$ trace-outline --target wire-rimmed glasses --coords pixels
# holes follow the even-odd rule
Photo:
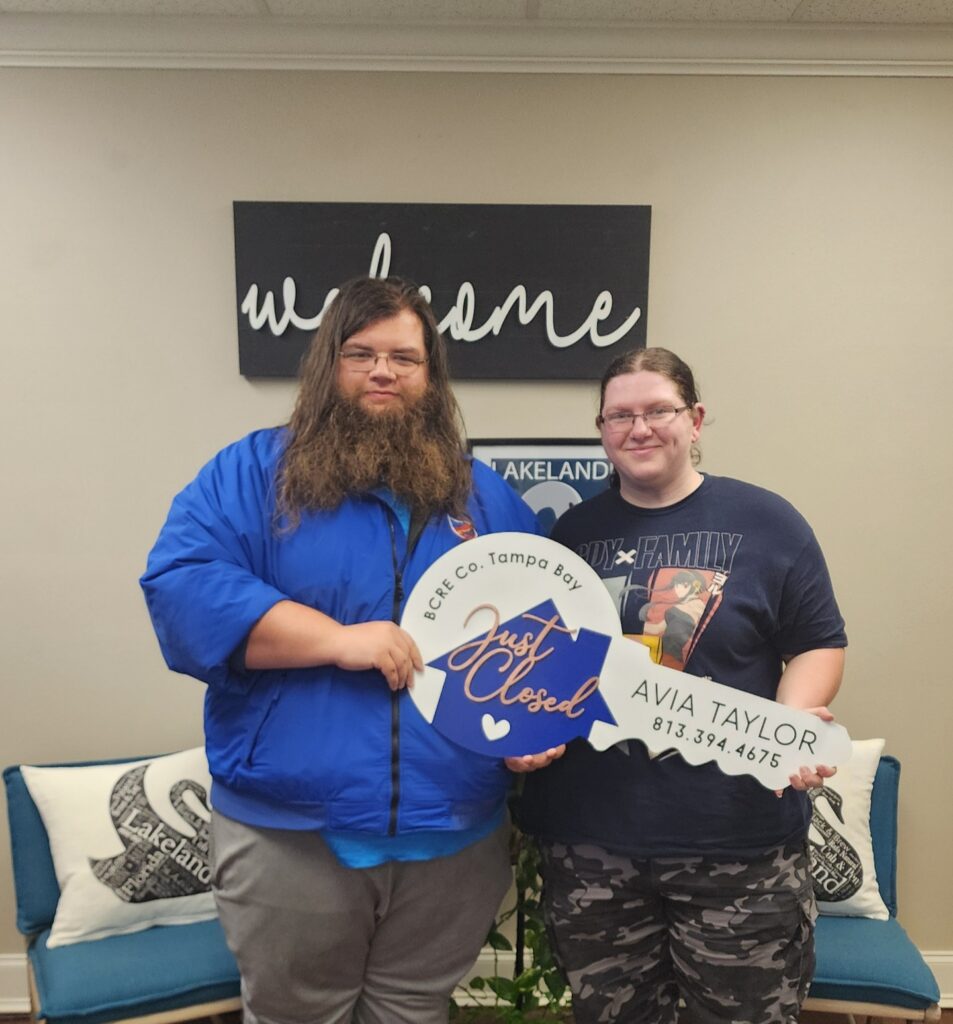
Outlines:
[[[669,425],[675,420],[676,416],[691,406],[684,405],[680,407],[668,406],[659,406],[640,413],[618,410],[597,417],[597,425],[606,428],[608,432],[615,434],[622,433],[627,433],[632,430],[636,422],[641,418],[649,428],[663,427]]]
[[[406,376],[411,374],[427,362],[427,358],[410,353],[402,352],[378,352],[368,349],[355,348],[343,350],[338,354],[345,368],[351,371],[361,373],[370,373],[376,366],[379,359],[383,358],[391,372],[397,376]]]

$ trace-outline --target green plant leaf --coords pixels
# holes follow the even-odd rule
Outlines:
[[[516,978],[514,979],[514,983],[520,991],[524,992],[533,990],[539,981],[541,976],[541,970],[535,966],[526,970]]]
[[[567,984],[559,972],[552,971],[544,974],[542,980],[553,1001],[557,1002],[561,1001],[567,990]]]
[[[515,1004],[520,993],[512,980],[498,976],[487,979],[487,983],[490,989],[500,998],[511,1004]]]

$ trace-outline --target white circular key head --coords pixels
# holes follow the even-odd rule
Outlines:
[[[598,677],[611,639],[621,634],[614,602],[596,572],[577,555],[553,541],[531,534],[497,533],[464,542],[442,556],[422,576],[407,601],[401,623],[419,645],[426,667],[416,678],[410,694],[423,716],[445,735],[464,746],[495,757],[536,753],[580,735],[586,736],[595,720],[614,722],[598,690]]]

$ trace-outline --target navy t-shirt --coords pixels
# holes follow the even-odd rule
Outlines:
[[[676,505],[657,509],[638,508],[612,489],[569,510],[555,525],[552,537],[580,555],[596,570],[615,599],[624,633],[645,643],[659,663],[767,698],[775,698],[784,660],[812,649],[845,647],[846,636],[823,555],[809,525],[789,503],[769,491],[731,479],[706,475],[700,487]],[[671,750],[651,759],[644,745],[634,739],[598,754],[584,740],[576,740],[561,760],[527,778],[520,815],[522,827],[548,838],[568,842],[589,842],[636,856],[699,854],[715,857],[752,857],[806,834],[810,813],[807,797],[788,788],[781,799],[749,776],[728,776],[714,764],[693,767]]]

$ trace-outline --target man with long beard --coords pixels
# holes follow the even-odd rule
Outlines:
[[[510,772],[545,766],[559,750],[502,762],[468,752],[441,737],[421,717],[405,692],[422,660],[412,637],[397,625],[404,596],[439,555],[477,534],[509,530],[536,532],[533,514],[496,474],[465,457],[444,347],[431,309],[411,284],[393,278],[352,280],[333,299],[304,362],[296,407],[288,426],[254,433],[219,453],[176,498],[141,581],[168,666],[206,681],[206,746],[212,778],[213,887],[223,926],[241,970],[246,1021],[266,1024],[329,1022],[436,1024],[447,1020],[449,993],[474,961],[510,880],[504,803]]]

